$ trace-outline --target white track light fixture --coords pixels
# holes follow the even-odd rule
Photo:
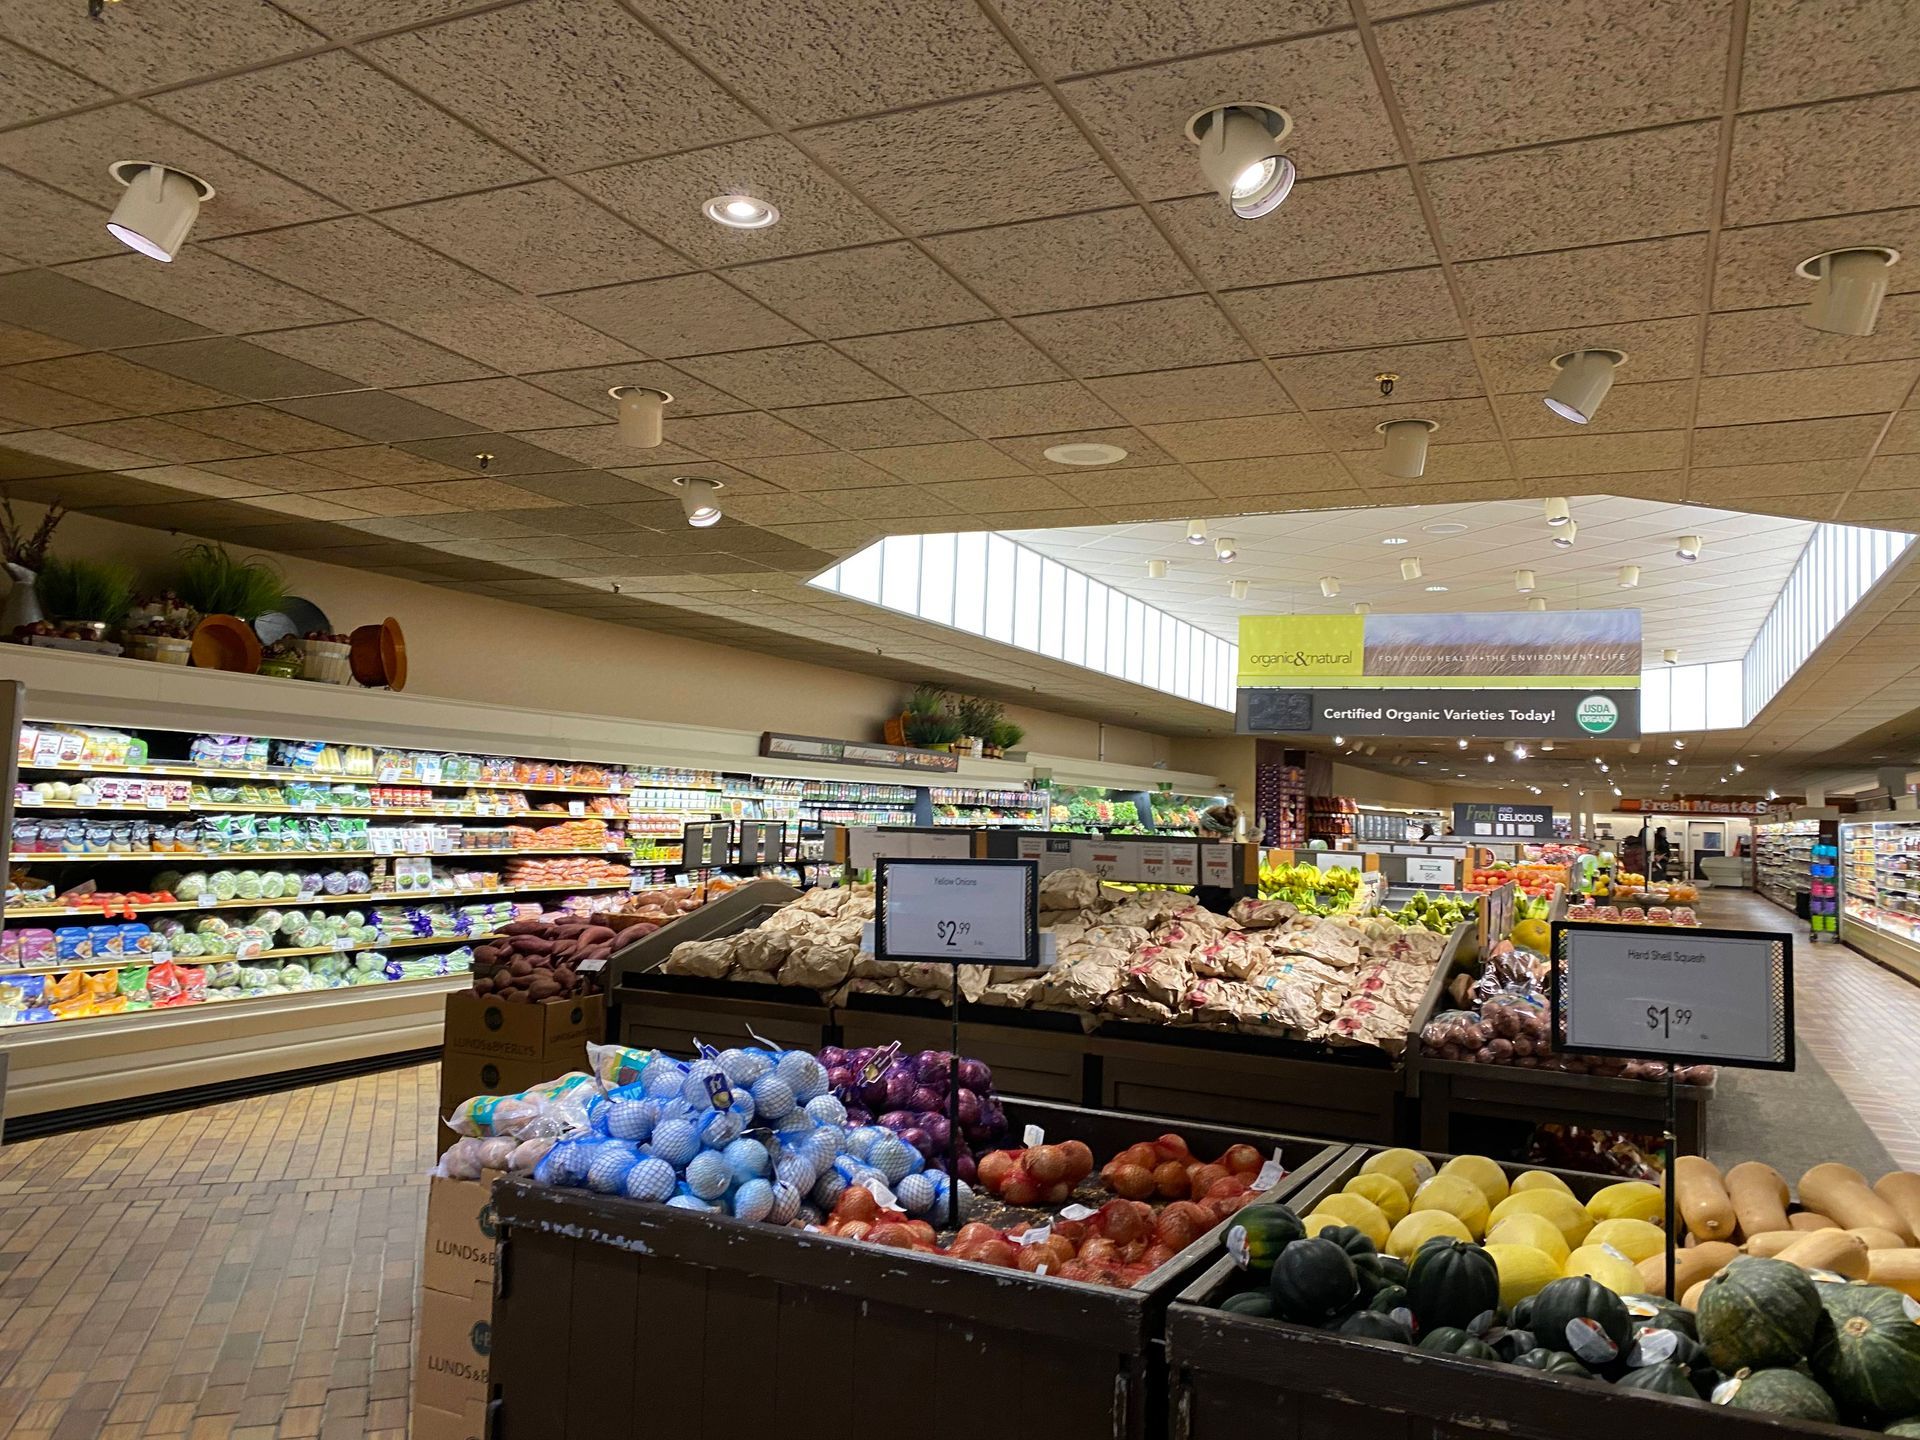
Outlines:
[[[1517,569],[1514,574],[1516,591],[1521,594],[1531,594],[1536,587],[1536,579],[1535,572],[1530,569]]]
[[[1188,522],[1186,532],[1186,542],[1192,545],[1204,545],[1208,542],[1207,523],[1204,519],[1193,519]]]
[[[708,528],[718,523],[722,516],[717,493],[723,486],[722,482],[700,477],[674,477],[673,484],[681,488],[681,503],[689,524],[696,528]]]
[[[630,386],[615,386],[607,392],[618,401],[618,436],[623,444],[636,448],[653,448],[662,444],[664,407],[674,399],[669,393],[648,387]]]
[[[1569,549],[1573,547],[1576,541],[1578,528],[1577,521],[1570,520],[1555,531],[1552,536],[1552,542],[1558,549]]]
[[[1619,567],[1617,574],[1617,580],[1619,588],[1626,589],[1638,588],[1641,575],[1641,566],[1628,564]]]
[[[106,224],[110,233],[133,250],[162,262],[171,262],[183,247],[196,220],[200,205],[215,194],[213,186],[185,171],[150,162],[118,161],[108,167],[113,178],[127,188]]]
[[[1226,200],[1233,215],[1247,220],[1272,213],[1288,197],[1297,175],[1294,163],[1281,149],[1292,128],[1291,118],[1283,109],[1251,101],[1206,109],[1189,118],[1186,134],[1199,148],[1200,167],[1209,187]]]
[[[1237,548],[1234,539],[1229,536],[1222,536],[1215,539],[1214,546],[1216,558],[1223,563],[1230,563],[1237,557]]]
[[[1662,650],[1662,661],[1668,665],[1676,665],[1680,657],[1680,649],[1673,647],[1667,647]]]
[[[1413,581],[1421,579],[1423,574],[1420,560],[1416,557],[1409,557],[1400,563],[1400,573],[1404,581]]]
[[[1328,599],[1336,598],[1340,592],[1340,585],[1337,577],[1329,575],[1320,577],[1319,585],[1322,596]]]
[[[1169,562],[1164,559],[1149,559],[1146,563],[1147,578],[1154,580],[1158,580],[1166,578],[1169,568]]]
[[[1244,579],[1234,579],[1229,582],[1229,594],[1231,599],[1237,601],[1245,601],[1248,597],[1250,582]]]
[[[1563,527],[1570,523],[1571,517],[1569,501],[1564,497],[1548,497],[1543,503],[1544,518],[1550,527]]]
[[[1800,263],[1795,272],[1818,283],[1804,315],[1805,324],[1818,331],[1861,338],[1873,334],[1880,307],[1889,287],[1889,270],[1900,259],[1899,251],[1882,247],[1864,247],[1824,252]]]
[[[1439,428],[1437,422],[1419,419],[1409,419],[1382,423],[1374,428],[1385,437],[1385,453],[1383,468],[1388,475],[1405,479],[1419,479],[1424,472],[1430,435]]]
[[[1361,601],[1354,604],[1353,609],[1353,613],[1360,616],[1371,614],[1372,608],[1369,602]]]
[[[1696,534],[1678,536],[1676,548],[1676,557],[1685,562],[1691,563],[1699,560],[1703,547],[1703,537]]]
[[[1544,399],[1547,408],[1557,415],[1574,423],[1586,424],[1591,421],[1614,382],[1616,369],[1627,360],[1626,352],[1610,349],[1589,349],[1555,356],[1551,363],[1558,373]]]
[[[1527,600],[1527,610],[1535,612],[1544,612],[1548,608],[1546,599],[1542,596],[1536,595]]]

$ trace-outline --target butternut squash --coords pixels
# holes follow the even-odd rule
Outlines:
[[[1920,1237],[1920,1173],[1905,1171],[1894,1171],[1880,1178],[1874,1185],[1874,1191],[1900,1214],[1916,1237]]]
[[[1760,1234],[1790,1229],[1785,1208],[1791,1198],[1787,1182],[1774,1168],[1762,1162],[1748,1161],[1735,1166],[1726,1172],[1725,1187],[1735,1211],[1741,1234],[1748,1239]]]
[[[1860,1237],[1870,1249],[1894,1249],[1905,1248],[1905,1242],[1896,1232],[1876,1227],[1855,1227],[1844,1232]]]
[[[1695,1246],[1676,1251],[1675,1289],[1684,1296],[1691,1287],[1709,1278],[1741,1253],[1738,1248],[1728,1242],[1708,1241]],[[1665,1277],[1665,1254],[1664,1250],[1648,1257],[1637,1266],[1642,1277],[1645,1293],[1664,1296],[1666,1292]]]
[[[1789,1224],[1792,1229],[1799,1232],[1841,1228],[1836,1221],[1827,1215],[1811,1211],[1798,1211],[1789,1216]]]
[[[1810,1208],[1831,1216],[1844,1228],[1872,1227],[1895,1231],[1909,1246],[1916,1240],[1913,1228],[1897,1209],[1874,1191],[1856,1169],[1836,1163],[1826,1163],[1814,1167],[1801,1177],[1799,1191],[1801,1202]]]
[[[1855,1280],[1866,1280],[1869,1266],[1867,1243],[1856,1235],[1837,1229],[1804,1233],[1772,1257],[1804,1268],[1830,1270]]]
[[[1676,1205],[1689,1230],[1702,1241],[1729,1241],[1737,1229],[1737,1219],[1719,1170],[1703,1157],[1682,1155],[1675,1159],[1672,1178],[1676,1188]]]
[[[1871,1283],[1898,1290],[1911,1297],[1920,1300],[1920,1249],[1907,1248],[1893,1249],[1872,1248],[1868,1253],[1868,1278]]]

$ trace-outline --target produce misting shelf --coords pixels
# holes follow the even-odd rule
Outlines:
[[[362,905],[393,902],[430,902],[542,892],[601,892],[628,889],[626,880],[569,884],[538,884],[458,891],[373,892],[357,894],[292,896],[218,901],[209,904],[182,900],[146,902],[133,901],[113,907],[113,914],[122,917],[130,913],[149,913],[297,907],[308,908],[318,905]],[[91,918],[99,921],[110,917],[105,907],[10,907],[6,913],[7,920]]]
[[[238,861],[249,865],[264,862],[310,860],[358,860],[466,857],[476,859],[501,859],[527,855],[623,855],[624,850],[601,847],[521,847],[494,849],[409,850],[403,851],[224,851],[14,852],[9,857],[12,862],[61,864],[100,861]]]
[[[10,975],[67,973],[73,971],[94,971],[155,964],[165,959],[194,967],[226,960],[245,965],[338,953],[352,955],[394,949],[432,947],[453,948],[499,938],[494,932],[462,936],[398,937],[372,942],[265,950],[246,956],[223,954],[182,955],[169,952],[163,955],[143,954],[78,958],[57,963],[13,966],[0,962],[0,984]]]

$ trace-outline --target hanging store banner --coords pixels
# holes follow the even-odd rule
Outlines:
[[[1625,610],[1467,614],[1244,616],[1240,619],[1237,728],[1243,734],[1333,734],[1394,737],[1549,738],[1638,738],[1642,649],[1640,612]]]

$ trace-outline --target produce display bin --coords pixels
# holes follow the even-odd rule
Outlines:
[[[1510,1440],[1615,1440],[1627,1433],[1639,1440],[1782,1440],[1789,1435],[1858,1439],[1862,1432],[1832,1425],[1786,1421],[1752,1412],[1618,1389],[1602,1382],[1560,1377],[1355,1338],[1212,1308],[1236,1286],[1237,1267],[1224,1253],[1167,1308],[1166,1327],[1171,1440],[1305,1440],[1309,1437],[1368,1436],[1423,1440],[1496,1433]],[[1370,1151],[1355,1147],[1297,1186],[1287,1202],[1302,1214],[1357,1173]],[[1617,1177],[1554,1170],[1583,1199]]]
[[[1106,1288],[790,1229],[748,1223],[509,1178],[493,1192],[501,1237],[492,1337],[492,1433],[496,1440],[588,1440],[640,1431],[688,1440],[733,1440],[776,1424],[784,1433],[814,1435],[851,1423],[870,1433],[909,1433],[927,1440],[976,1440],[988,1412],[1017,1416],[1018,1432],[1065,1440],[1144,1440],[1164,1433],[1165,1391],[1159,1341],[1166,1306],[1218,1246],[1207,1236],[1128,1289]],[[1011,1128],[1041,1124],[1053,1140],[1080,1137],[1102,1156],[1170,1127],[1163,1119],[1010,1099],[1005,1105]],[[1347,1152],[1314,1140],[1182,1123],[1178,1130],[1200,1151],[1242,1141],[1279,1150],[1290,1173],[1271,1194],[1283,1199]]]
[[[1658,1136],[1665,1130],[1666,1092],[1665,1083],[1500,1065],[1440,1060],[1421,1055],[1410,1063],[1417,1090],[1419,1146],[1434,1150],[1450,1150],[1456,1116],[1537,1124],[1544,1117],[1559,1123]],[[1707,1111],[1715,1089],[1712,1084],[1676,1086],[1678,1144],[1683,1154],[1705,1154],[1708,1143]]]

